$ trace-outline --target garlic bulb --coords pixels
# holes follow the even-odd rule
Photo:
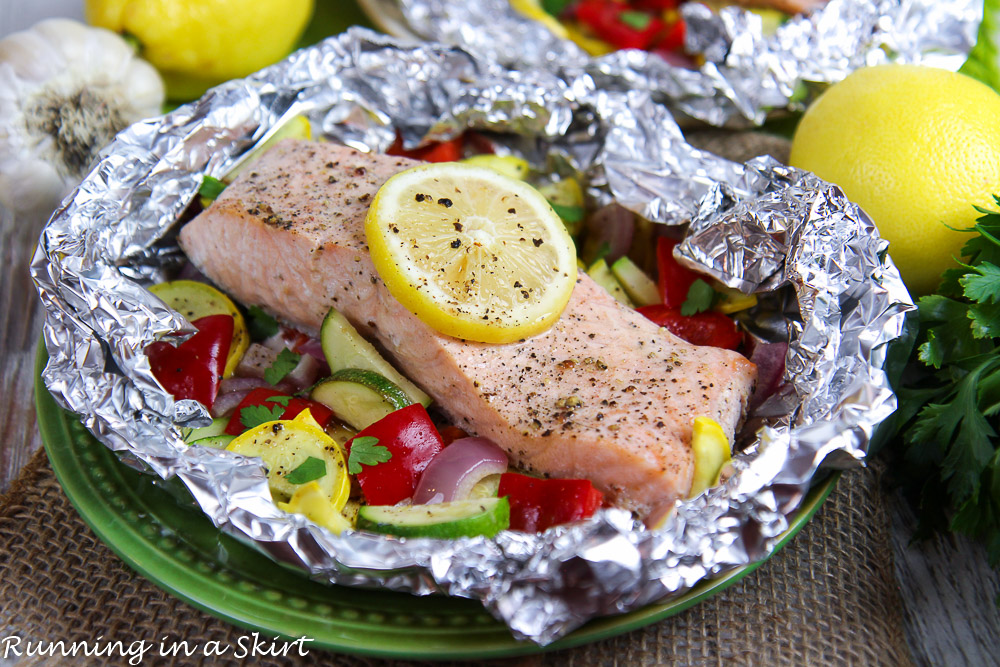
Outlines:
[[[136,57],[131,45],[114,33],[66,19],[50,19],[0,40],[0,203],[15,213],[35,211],[47,216],[84,176],[99,152],[118,132],[137,120],[159,114],[165,96],[161,78],[152,66]]]

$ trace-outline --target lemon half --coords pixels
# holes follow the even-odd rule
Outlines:
[[[529,185],[486,168],[460,163],[424,164],[393,176],[379,190],[368,212],[365,229],[374,265],[392,295],[423,321],[440,332],[462,339],[491,343],[508,343],[537,334],[552,326],[568,302],[577,276],[575,247],[562,222],[542,195]]]

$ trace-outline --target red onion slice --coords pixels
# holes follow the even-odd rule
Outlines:
[[[214,403],[210,411],[214,419],[217,418],[228,416],[251,391],[250,389],[242,391],[235,391],[224,394],[219,394]]]
[[[267,387],[271,386],[267,382],[260,378],[254,377],[238,377],[234,376],[221,381],[219,391],[219,397],[231,393],[245,393],[259,387]]]
[[[323,351],[321,341],[310,337],[299,346],[299,352],[303,354],[307,354],[325,363],[326,361],[326,357]]]
[[[608,265],[627,253],[631,247],[635,228],[635,214],[621,206],[617,204],[610,204],[598,210],[586,219],[587,239],[586,248],[592,248],[596,250],[607,244],[607,253],[605,257]]]
[[[777,391],[784,379],[785,361],[788,347],[787,343],[782,342],[778,343],[759,343],[755,346],[750,359],[757,367],[757,384],[748,404],[750,410],[754,409],[760,405],[769,397]]]
[[[283,380],[282,384],[286,383],[296,392],[311,386],[316,382],[320,375],[320,370],[326,364],[310,354],[303,354],[298,364]]]
[[[433,458],[419,480],[413,499],[413,504],[430,504],[466,499],[477,482],[490,475],[502,473],[507,470],[508,461],[506,453],[490,440],[479,437],[467,437],[455,441],[446,447]]]

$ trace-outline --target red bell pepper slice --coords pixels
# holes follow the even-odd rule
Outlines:
[[[540,479],[517,473],[502,473],[497,496],[507,497],[510,505],[510,529],[528,532],[540,532],[552,526],[588,518],[599,508],[603,500],[602,492],[594,488],[589,479]]]
[[[669,25],[653,46],[654,50],[670,52],[683,50],[686,27],[684,21],[679,20]]]
[[[743,335],[733,320],[721,313],[714,311],[706,311],[689,316],[682,315],[679,307],[674,308],[659,304],[655,304],[635,309],[640,313],[658,325],[665,328],[673,334],[695,345],[710,346],[734,350],[742,343]]]
[[[389,460],[372,465],[362,464],[362,470],[356,476],[366,500],[370,505],[392,505],[413,496],[419,479],[431,460],[445,445],[422,404],[416,403],[395,411],[364,429],[345,444],[349,455],[354,441],[362,437],[373,437],[378,440],[377,445],[387,448],[391,456]]]
[[[673,249],[678,244],[676,240],[660,237],[657,242],[658,287],[665,306],[673,308],[680,308],[686,300],[692,283],[699,277],[696,273],[681,265],[673,256]]]
[[[292,397],[278,390],[265,387],[260,387],[249,392],[235,409],[225,429],[225,434],[237,436],[249,429],[242,421],[242,409],[252,406],[263,406],[274,413],[274,419],[291,420],[304,410],[308,408],[314,419],[325,428],[333,417],[333,412],[323,404],[311,400]],[[267,400],[280,397],[280,401]]]
[[[448,141],[432,143],[426,146],[408,150],[403,147],[402,137],[397,134],[396,140],[386,152],[390,155],[401,156],[428,162],[450,162],[460,160],[462,156],[463,144],[462,134]]]
[[[198,331],[178,346],[162,341],[149,344],[145,350],[153,374],[166,391],[173,395],[176,400],[194,399],[211,409],[216,398],[228,355],[234,331],[234,319],[231,315],[219,314],[200,318],[191,323]]]
[[[595,35],[619,49],[649,49],[666,27],[663,21],[655,16],[638,11],[625,4],[611,0],[584,0],[575,7],[575,16],[578,21],[589,28]],[[648,18],[643,27],[639,28],[629,24],[622,16],[627,13],[644,20]]]

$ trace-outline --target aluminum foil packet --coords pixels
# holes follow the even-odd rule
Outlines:
[[[636,50],[620,51],[593,58],[567,38],[556,36],[546,26],[514,9],[509,0],[367,0],[374,15],[396,17],[389,29],[404,30],[429,40],[462,46],[477,54],[515,68],[544,67],[558,71],[568,78],[586,77],[605,90],[646,90],[686,115],[714,125],[762,123],[771,109],[801,109],[823,86],[840,80],[859,67],[891,62],[932,65],[955,71],[962,65],[976,40],[976,33],[983,16],[982,0],[830,0],[809,14],[791,17],[771,34],[765,32],[760,15],[738,7],[725,7],[716,12],[696,1],[683,4],[680,10],[686,24],[685,51],[705,59],[696,70],[671,64],[658,55]]]
[[[873,430],[897,405],[882,367],[887,343],[900,334],[911,301],[870,219],[835,187],[764,156],[741,166],[688,146],[671,115],[646,92],[595,92],[546,70],[515,71],[453,47],[403,44],[357,28],[241,81],[230,82],[166,116],[137,124],[122,132],[44,228],[31,270],[47,313],[43,336],[50,358],[43,377],[52,394],[126,463],[165,479],[179,479],[213,523],[278,560],[300,567],[318,581],[477,598],[518,636],[546,645],[595,616],[625,612],[682,592],[702,579],[767,557],[821,467],[861,465]],[[178,264],[177,222],[206,175],[221,176],[288,117],[304,113],[322,136],[364,150],[384,151],[400,131],[409,144],[474,129],[492,132],[504,150],[519,151],[541,168],[555,159],[587,174],[593,190],[661,224],[691,223],[682,250],[684,261],[779,308],[761,308],[759,320],[771,319],[771,336],[789,341],[785,389],[770,399],[760,429],[749,433],[750,446],[734,457],[726,482],[695,498],[679,502],[661,530],[649,531],[624,510],[601,510],[593,519],[537,535],[505,531],[494,539],[403,540],[356,532],[336,536],[301,516],[283,513],[273,504],[260,460],[183,443],[180,428],[207,423],[207,411],[195,401],[174,401],[155,381],[143,350],[148,344],[192,331],[190,324],[144,288]]]

